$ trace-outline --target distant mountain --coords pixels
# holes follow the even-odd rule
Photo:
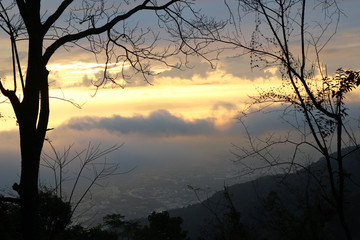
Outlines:
[[[275,219],[290,217],[287,213],[294,216],[301,216],[306,200],[315,206],[315,212],[328,210],[327,204],[320,195],[320,184],[305,170],[299,170],[298,172],[285,175],[266,176],[249,182],[234,185],[226,188],[236,209],[241,214],[240,221],[248,226],[250,232],[257,232],[257,236],[263,239],[276,239],[275,234],[265,228],[264,226],[273,224]],[[180,216],[184,221],[182,227],[187,230],[191,239],[196,239],[199,237],[206,239],[213,239],[208,236],[213,236],[222,229],[220,224],[226,217],[229,212],[230,203],[224,196],[224,190],[216,193],[206,200],[200,203],[191,205],[183,208],[175,209],[169,211],[171,216]],[[344,160],[344,167],[349,177],[346,181],[346,204],[345,209],[348,222],[355,240],[360,238],[360,151],[359,150],[347,156]],[[335,239],[341,239],[342,234],[335,214],[329,210],[329,213],[324,212],[325,219],[320,219],[316,224],[322,224],[323,228]],[[321,159],[307,167],[321,180],[321,186],[324,190],[329,188],[327,179],[325,159]],[[270,192],[276,192],[280,202],[285,210],[283,212],[277,211],[270,212],[264,208],[264,201],[268,196]],[[351,151],[352,149],[346,149],[343,151]]]

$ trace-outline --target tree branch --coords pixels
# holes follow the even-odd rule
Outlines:
[[[142,3],[142,4],[135,7],[124,14],[119,15],[113,18],[112,20],[100,27],[95,27],[84,30],[74,34],[69,34],[62,37],[57,40],[47,48],[43,56],[43,60],[44,64],[47,64],[51,57],[57,49],[67,43],[79,40],[84,38],[88,36],[100,34],[105,32],[109,30],[115,26],[119,22],[129,18],[136,13],[142,10],[164,10],[172,4],[181,0],[172,0],[165,4],[160,6],[147,6],[146,4],[151,1],[147,0]]]
[[[55,22],[62,14],[66,9],[74,0],[64,0],[60,5],[56,11],[50,16],[48,18],[43,25],[43,34],[45,35],[46,33]]]
[[[18,98],[15,93],[15,91],[5,89],[3,86],[1,80],[0,83],[0,90],[3,95],[9,99],[12,105],[16,115],[18,117],[19,112],[20,102]]]

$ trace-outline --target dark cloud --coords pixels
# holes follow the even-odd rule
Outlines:
[[[123,134],[136,133],[153,136],[184,136],[205,135],[214,133],[216,130],[213,121],[210,119],[199,119],[191,121],[188,121],[178,116],[173,115],[165,110],[159,110],[154,112],[153,112],[147,117],[141,116],[141,115],[130,117],[124,117],[117,115],[107,118],[101,118],[87,117],[71,119],[67,124],[68,127],[73,129],[80,130],[101,129],[105,129],[111,132],[118,132]]]

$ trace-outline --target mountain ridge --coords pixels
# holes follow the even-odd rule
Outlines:
[[[287,174],[279,174],[271,176],[264,176],[254,180],[243,183],[235,184],[226,188],[233,203],[237,211],[241,214],[240,221],[248,226],[254,226],[261,236],[264,234],[260,224],[264,207],[264,200],[268,197],[270,192],[275,192],[285,204],[288,211],[296,216],[301,214],[299,207],[305,195],[310,193],[310,197],[314,200],[319,197],[314,180],[310,180],[306,170],[300,170],[295,173]],[[224,189],[214,194],[204,201],[181,208],[169,210],[170,216],[179,216],[184,220],[182,225],[183,229],[187,230],[191,239],[196,239],[203,236],[207,233],[211,236],[217,231],[216,226],[225,215],[229,207],[229,202],[224,197]],[[351,176],[351,180],[347,179],[346,183],[347,189],[347,199],[345,211],[349,216],[349,224],[354,235],[360,239],[360,231],[357,226],[360,222],[360,150],[358,149],[344,158],[344,165],[347,175]],[[318,160],[307,167],[314,173],[322,173],[321,179],[326,178],[325,159]],[[336,218],[328,223],[337,232],[341,232],[340,228],[336,227]],[[350,148],[344,150],[344,152],[354,150]],[[328,188],[329,186],[325,182],[323,187]]]

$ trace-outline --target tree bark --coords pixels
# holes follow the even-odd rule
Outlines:
[[[39,204],[38,181],[40,160],[42,148],[44,143],[49,114],[47,79],[47,71],[44,67],[33,81],[39,81],[40,90],[34,88],[30,94],[32,101],[27,101],[26,96],[20,105],[20,109],[18,111],[18,119],[20,134],[21,160],[21,175],[20,184],[14,184],[14,189],[19,193],[22,215],[22,219],[23,239],[40,239],[40,227]]]
[[[45,66],[42,62],[42,35],[35,31],[34,34],[29,34],[29,47],[28,64],[23,101],[16,106],[13,106],[16,114],[19,127],[21,155],[21,173],[20,184],[14,184],[13,188],[18,192],[20,199],[22,218],[22,227],[23,239],[40,239],[39,195],[38,188],[38,179],[41,153],[46,133],[49,116],[48,72]]]

